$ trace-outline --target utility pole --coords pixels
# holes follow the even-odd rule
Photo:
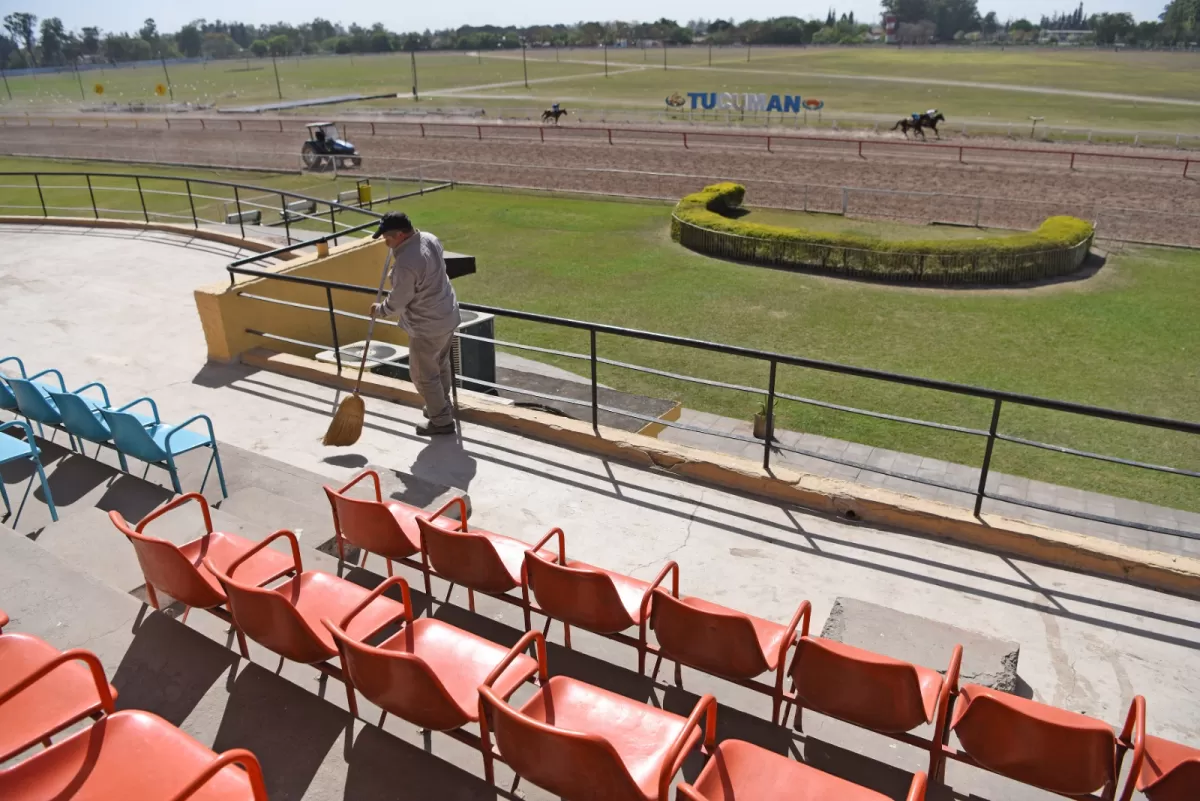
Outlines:
[[[410,52],[411,59],[412,79],[413,83],[412,88],[413,97],[415,101],[419,101],[418,81],[417,72],[417,66],[415,56],[416,51],[415,46]]]
[[[9,101],[12,101],[12,97],[11,90],[8,83],[6,69],[5,71],[1,65],[0,68],[0,76],[2,76],[5,87],[8,97]]]
[[[712,65],[712,44],[710,40],[708,47],[708,66],[711,67]]]
[[[663,59],[663,66],[664,70],[667,70],[667,43],[665,39],[662,41]]]
[[[521,41],[522,53],[522,57],[524,77],[524,85],[528,90],[529,86],[527,65],[526,54],[526,44],[524,40]]]
[[[747,45],[747,62],[750,62],[751,58],[751,50],[752,46],[750,42],[748,42]]]
[[[283,99],[280,80],[278,70],[276,56],[272,54],[272,59],[274,71],[274,74],[277,86],[277,92],[279,100]]]
[[[171,101],[174,102],[173,88],[167,67],[165,61],[165,57],[162,56],[160,51],[160,59],[164,72]]]
[[[86,98],[82,82],[80,73],[78,69],[78,58],[73,63],[74,70],[78,81],[81,97],[81,101],[86,101]],[[7,81],[5,77],[6,87],[7,85]]]
[[[604,65],[605,77],[608,78],[608,70],[607,47],[607,43],[603,43],[602,47],[604,55]]]

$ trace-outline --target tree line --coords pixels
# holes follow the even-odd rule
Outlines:
[[[196,19],[172,33],[162,32],[151,17],[135,33],[105,31],[93,26],[69,31],[59,17],[40,19],[30,12],[12,12],[3,18],[5,36],[0,35],[0,65],[11,69],[90,62],[122,62],[166,58],[226,58],[276,55],[372,53],[418,50],[486,51],[544,46],[570,47],[686,45],[690,44],[755,45],[860,44],[881,39],[881,20],[856,20],[853,13],[838,14],[832,7],[823,18],[778,17],[765,20],[692,20],[683,24],[664,18],[649,23],[620,21],[528,26],[462,26],[455,29],[395,32],[378,23],[368,27],[336,23],[320,18],[297,25],[282,22],[264,25]],[[969,42],[1026,43],[1043,40],[1046,31],[1076,31],[1079,43],[1143,45],[1186,45],[1200,38],[1200,0],[1172,0],[1156,21],[1135,22],[1130,13],[1085,14],[1082,4],[1075,10],[1042,17],[1037,25],[1025,19],[999,21],[995,12],[980,14],[976,0],[882,0],[882,12],[897,17],[899,43]]]

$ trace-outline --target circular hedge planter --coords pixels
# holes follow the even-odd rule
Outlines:
[[[888,241],[846,234],[834,234],[746,222],[726,216],[741,205],[746,188],[736,183],[720,183],[682,198],[672,213],[671,238],[690,249],[711,256],[778,267],[793,267],[847,277],[884,281],[942,285],[963,284],[1013,284],[1063,276],[1078,270],[1088,255],[1095,228],[1086,221],[1067,216],[1050,217],[1035,231],[968,240],[922,240]]]

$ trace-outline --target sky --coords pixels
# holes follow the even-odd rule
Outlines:
[[[283,20],[296,24],[320,17],[348,25],[352,23],[368,26],[377,21],[395,31],[451,28],[466,24],[520,25],[570,23],[587,20],[653,21],[664,16],[682,23],[695,18],[728,18],[731,8],[727,0],[577,0],[569,4],[556,0],[525,0],[519,3],[499,3],[494,0],[444,0],[438,3],[382,2],[375,0],[259,0],[253,4],[240,0],[205,0],[201,3],[165,3],[160,0],[130,0],[99,2],[92,0],[0,0],[0,17],[14,11],[29,11],[41,18],[58,16],[69,30],[94,25],[106,31],[137,31],[146,17],[154,17],[161,30],[174,31],[197,16],[259,24]],[[830,5],[840,14],[852,10],[858,19],[875,21],[881,15],[878,0],[829,0],[825,2],[788,2],[784,0],[750,0],[738,3],[736,21],[791,15],[805,18],[824,17]],[[996,11],[999,19],[1027,17],[1035,22],[1048,10],[1073,10],[1078,0],[979,0],[980,12]],[[1137,20],[1156,19],[1168,0],[1085,0],[1085,13],[1130,11]]]

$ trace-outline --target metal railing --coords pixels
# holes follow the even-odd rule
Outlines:
[[[373,200],[367,205],[348,204],[284,189],[212,179],[171,177],[124,173],[0,171],[0,180],[23,177],[25,184],[1,183],[0,190],[36,191],[37,205],[0,201],[0,210],[28,211],[46,218],[57,215],[52,212],[88,212],[98,221],[102,214],[132,216],[148,224],[160,220],[189,223],[194,227],[236,224],[243,239],[252,214],[257,212],[260,226],[281,226],[289,246],[258,255],[256,259],[279,255],[294,250],[292,227],[305,221],[329,226],[331,232],[320,240],[337,244],[340,237],[353,234],[374,223],[383,215],[370,207],[408,196],[417,192]],[[136,193],[139,205],[129,208],[109,208],[97,201],[97,193]],[[67,192],[76,197],[86,189],[89,202],[87,206],[57,205],[52,201],[54,192]],[[371,221],[362,225],[352,225],[336,218],[340,212],[366,215]],[[159,189],[145,186],[149,182],[175,184],[177,189]],[[232,190],[232,196],[211,194],[209,186]],[[311,205],[312,212],[300,211],[293,205],[297,200]],[[61,184],[57,181],[82,178],[83,183]],[[168,198],[169,211],[154,203]]]
[[[996,441],[1128,467],[1200,480],[1198,471],[1112,456],[1007,434],[998,429],[1004,405],[1032,408],[1167,430],[1195,436],[1200,435],[1200,422],[1184,421],[944,381],[636,329],[470,303],[460,303],[463,309],[510,319],[587,332],[589,343],[588,353],[538,347],[505,340],[460,333],[459,337],[491,343],[498,346],[587,361],[591,401],[552,395],[460,375],[456,378],[513,393],[590,409],[592,429],[599,435],[601,411],[685,431],[726,438],[762,447],[762,468],[771,469],[772,452],[785,452],[974,496],[974,514],[978,516],[986,499],[1097,522],[1200,540],[1199,533],[1073,510],[994,492],[987,487]],[[775,440],[775,405],[777,400],[984,439],[985,445],[978,483],[972,492],[950,483],[786,445]],[[762,441],[732,433],[722,433],[599,403],[598,365],[615,367],[703,386],[765,397],[765,436]],[[776,385],[780,366],[791,366],[986,400],[993,404],[987,429],[953,425],[853,407],[782,392]],[[685,375],[599,356],[596,337],[601,334],[687,348],[692,350],[754,360],[763,364],[766,388],[749,386]],[[339,348],[338,318],[367,319],[363,315],[336,309],[332,297],[332,290],[374,296],[372,287],[270,272],[247,267],[261,257],[249,257],[228,266],[232,288],[238,286],[236,276],[306,285],[325,291],[326,307],[280,300],[242,290],[240,295],[255,300],[328,314],[331,342],[335,351]],[[248,328],[245,332],[268,339],[323,350],[331,343],[309,342]]]

